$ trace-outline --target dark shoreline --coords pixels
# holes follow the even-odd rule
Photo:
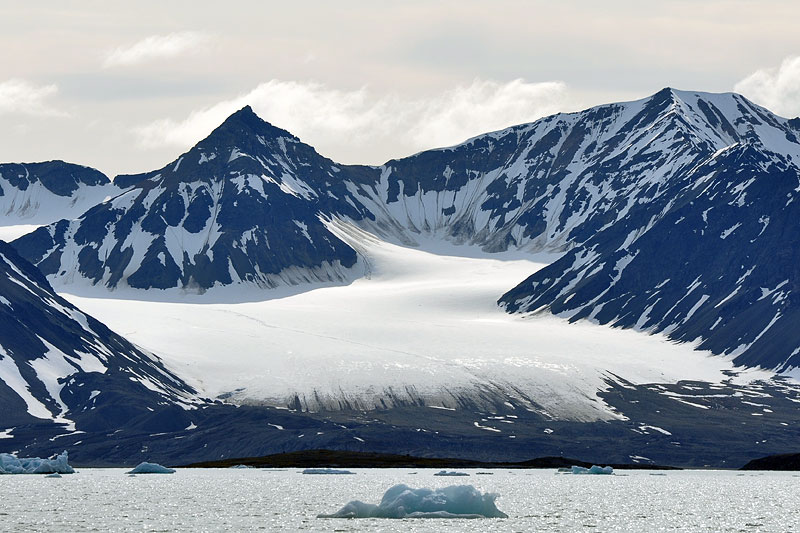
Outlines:
[[[779,471],[800,471],[800,453],[789,453],[785,454],[776,454],[752,460],[743,466],[741,470]]]
[[[494,468],[517,469],[548,469],[575,466],[591,467],[594,463],[563,457],[544,457],[518,462],[490,462],[453,458],[434,458],[366,452],[342,451],[320,449],[284,453],[255,457],[235,458],[200,462],[179,466],[179,468],[226,468],[237,465],[243,465],[260,468],[438,468],[442,469],[465,468],[481,468],[490,469]],[[681,470],[677,467],[651,464],[628,464],[600,463],[601,466],[611,466],[616,469]]]

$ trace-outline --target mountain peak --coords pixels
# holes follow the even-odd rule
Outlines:
[[[232,119],[241,120],[252,120],[256,119],[263,122],[254,111],[250,105],[246,105],[229,116],[228,120]]]
[[[233,113],[205,139],[201,143],[211,142],[215,145],[233,146],[244,137],[248,137],[253,135],[271,139],[283,137],[296,140],[296,137],[286,130],[277,127],[264,120],[256,114],[250,105],[246,105]]]

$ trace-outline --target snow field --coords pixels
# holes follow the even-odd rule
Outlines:
[[[356,244],[368,275],[345,286],[319,285],[265,290],[242,287],[215,288],[201,295],[169,291],[84,289],[63,296],[134,342],[161,356],[178,374],[212,398],[223,394],[235,401],[287,406],[297,397],[309,409],[349,406],[363,408],[421,397],[428,405],[455,407],[457,396],[476,398],[480,394],[559,418],[582,420],[619,418],[596,394],[616,375],[634,383],[667,382],[690,379],[718,382],[728,378],[722,372],[734,368],[729,360],[673,343],[664,337],[580,322],[572,324],[558,317],[509,315],[495,304],[501,295],[554,258],[546,255],[514,254],[483,254],[476,249],[430,241],[415,249],[384,243],[353,229],[348,238]],[[740,379],[767,378],[767,373],[748,369]],[[534,400],[530,403],[515,390]]]

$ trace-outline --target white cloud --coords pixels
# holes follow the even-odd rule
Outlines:
[[[277,126],[288,130],[329,156],[341,162],[375,163],[423,149],[455,144],[475,135],[520,123],[528,122],[557,111],[564,104],[567,94],[565,84],[558,82],[529,83],[519,79],[506,83],[478,80],[467,86],[461,86],[426,99],[404,99],[392,94],[374,98],[365,88],[349,91],[333,89],[319,83],[274,80],[261,84],[245,95],[193,112],[183,120],[162,119],[137,128],[135,132],[142,146],[150,148],[174,145],[187,148],[204,137],[236,110],[249,103],[259,116]]]
[[[208,40],[208,36],[202,33],[189,31],[172,33],[165,35],[153,35],[145,38],[127,47],[119,47],[107,53],[103,65],[105,67],[130,66],[154,60],[170,58],[194,51]]]
[[[410,133],[420,147],[440,146],[454,144],[474,135],[503,128],[512,125],[532,121],[543,116],[557,112],[566,101],[566,86],[560,82],[527,83],[520,78],[507,83],[476,80],[469,86],[456,88],[440,96],[422,104],[423,110]]]
[[[66,116],[67,114],[47,105],[47,100],[52,96],[57,93],[58,89],[56,85],[36,85],[21,79],[11,79],[0,83],[0,114],[15,113],[38,116]]]
[[[734,90],[763,106],[782,116],[793,117],[800,115],[800,56],[785,58],[779,67],[775,68],[760,69],[737,83]]]

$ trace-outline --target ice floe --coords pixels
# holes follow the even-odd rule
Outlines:
[[[19,458],[12,454],[4,453],[0,453],[0,474],[29,474],[74,473],[73,469],[68,463],[68,453],[65,451],[51,459],[44,459],[36,457],[32,458]]]
[[[400,484],[387,489],[379,505],[351,501],[334,514],[320,514],[317,518],[505,518],[509,517],[495,506],[495,500],[499,494],[481,492],[470,485],[451,486],[434,490],[425,488],[416,489]]]
[[[171,474],[177,471],[174,469],[168,468],[158,464],[146,462],[142,462],[137,466],[133,469],[126,473],[131,474]]]
[[[443,476],[462,477],[469,476],[470,474],[462,472],[441,470],[433,475],[436,476]]]
[[[327,468],[310,468],[302,471],[302,474],[310,474],[333,475],[351,475],[356,473],[346,470],[339,470]]]
[[[615,470],[610,466],[603,467],[594,465],[589,468],[574,465],[569,468],[559,468],[558,473],[564,473],[580,475],[613,475]]]

